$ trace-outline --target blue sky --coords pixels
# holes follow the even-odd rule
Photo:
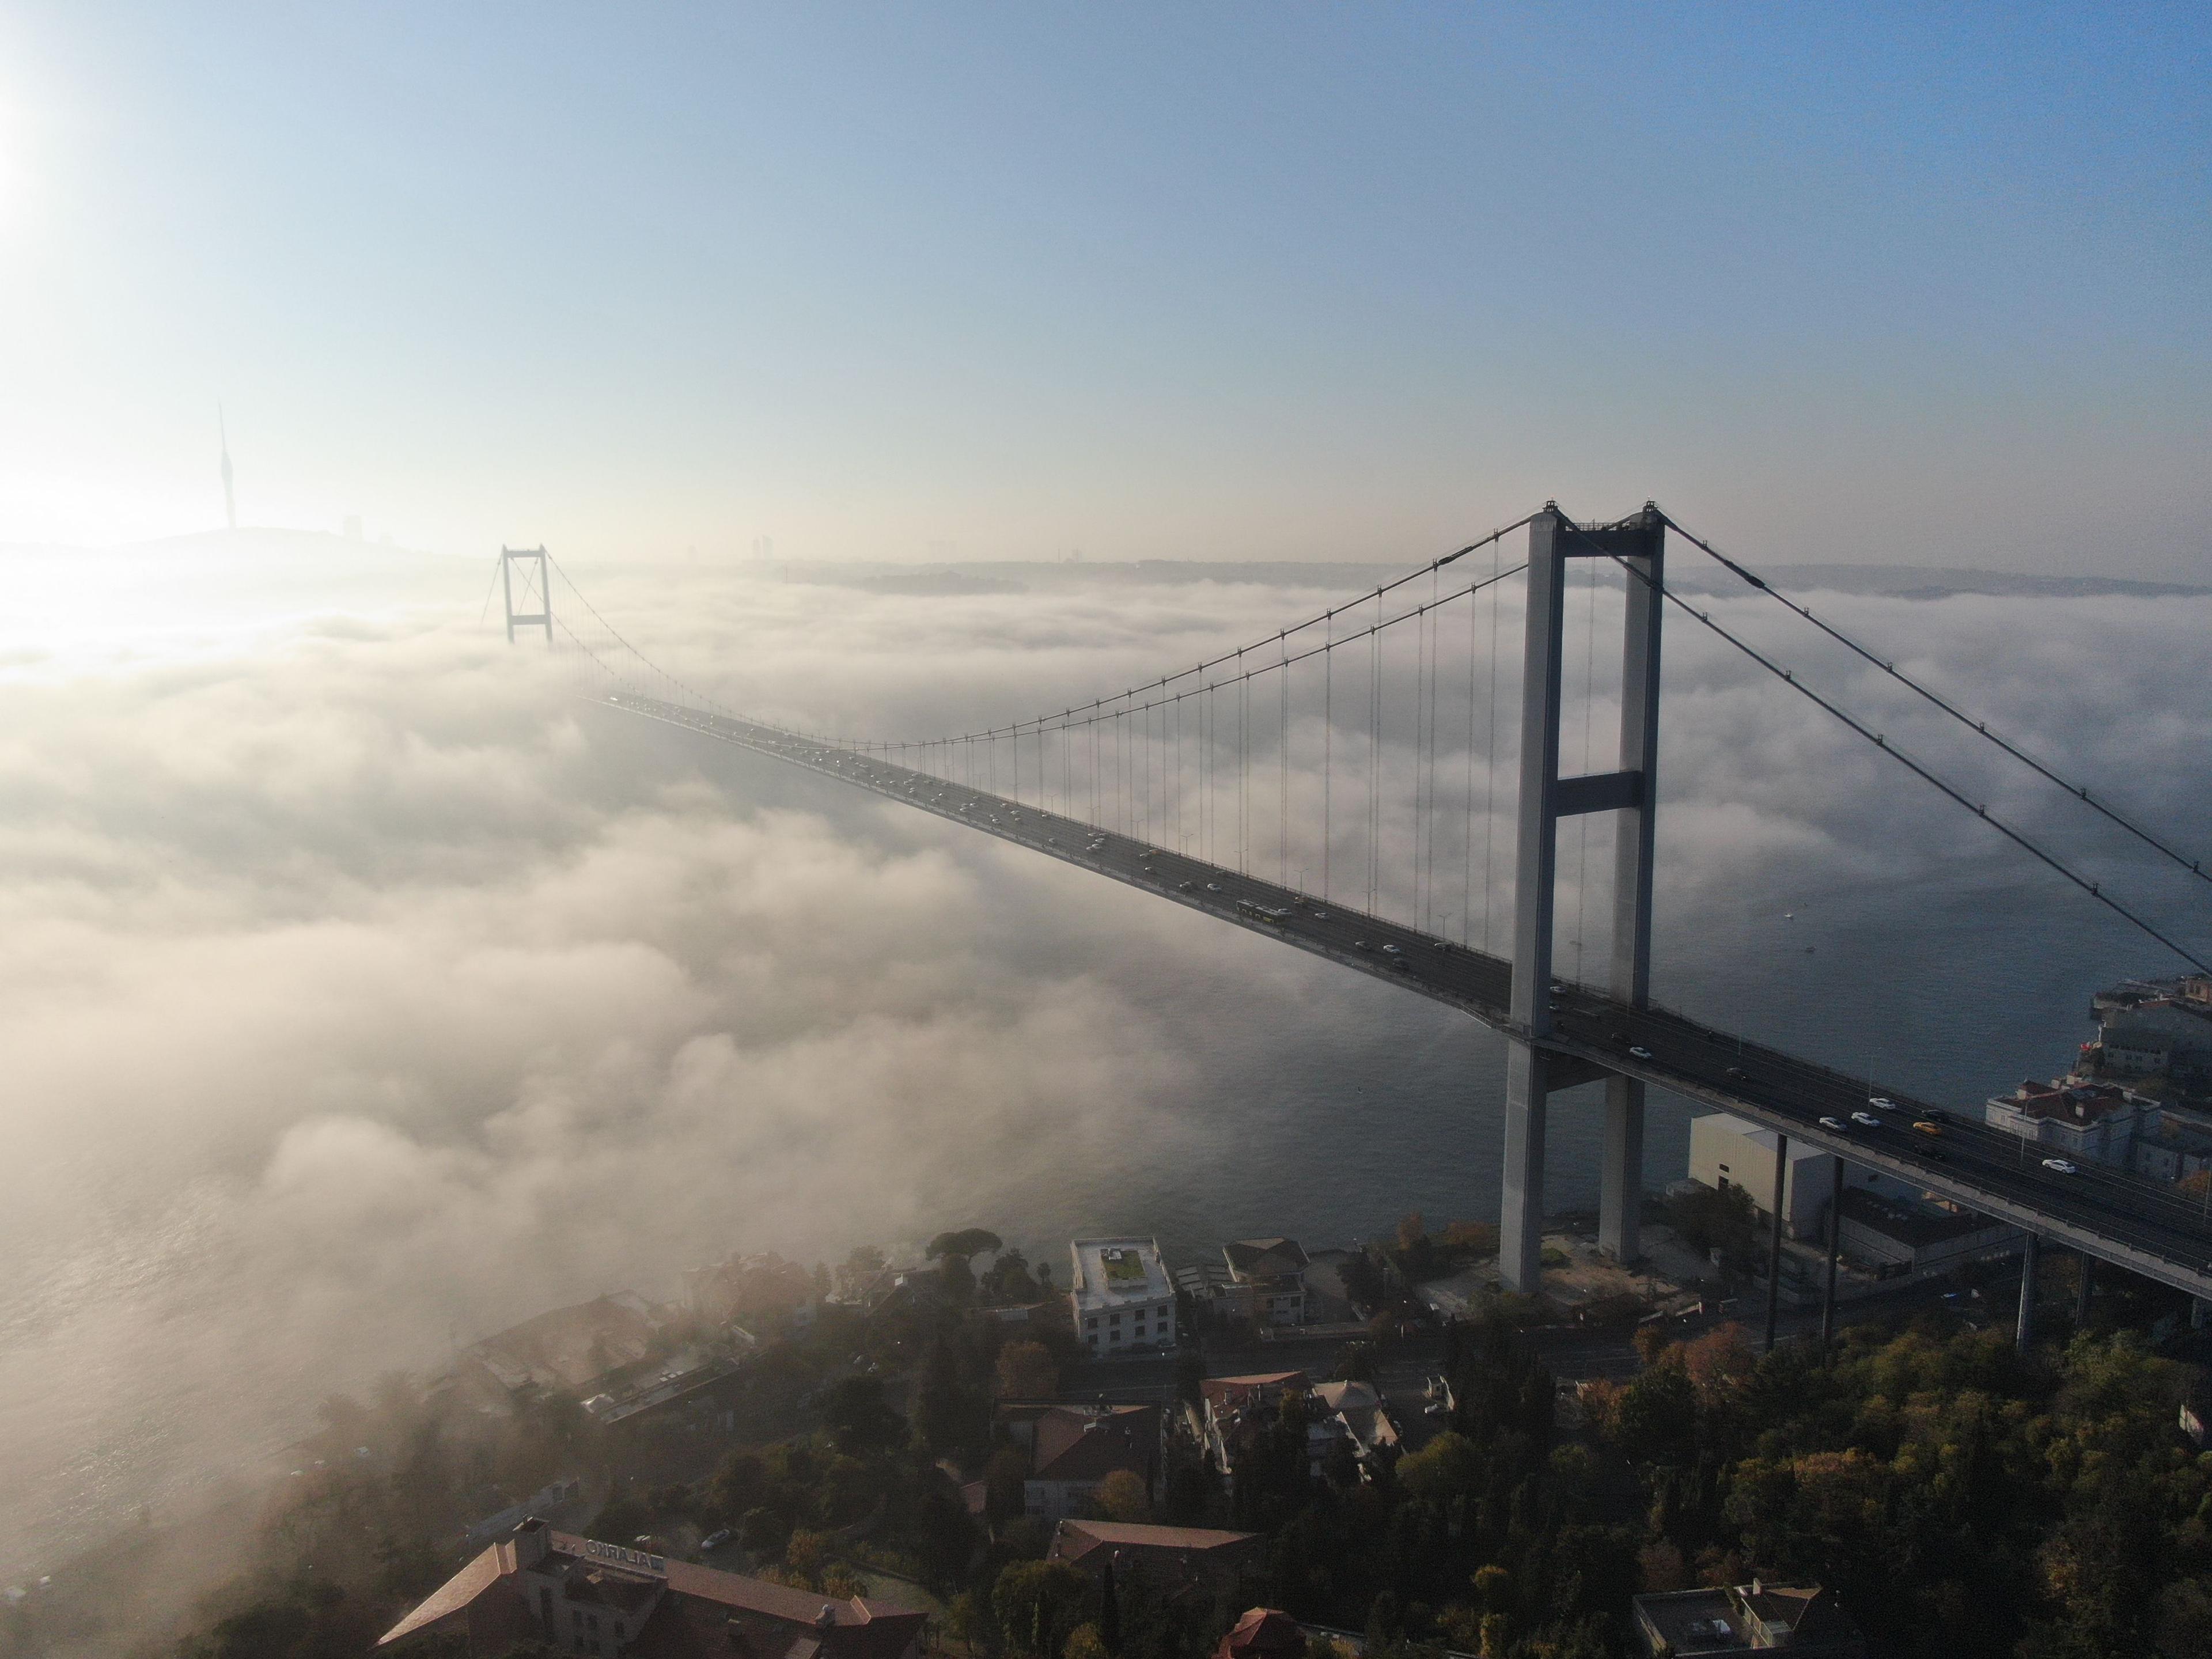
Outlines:
[[[333,528],[350,511],[406,543],[465,552],[538,538],[583,553],[735,555],[763,533],[793,556],[918,558],[936,541],[973,556],[1419,556],[1554,495],[1572,512],[1622,512],[1649,495],[1756,555],[2212,576],[2212,15],[2203,8],[921,7],[31,5],[0,21],[0,540],[116,541],[220,523],[212,406],[226,400],[246,521]]]

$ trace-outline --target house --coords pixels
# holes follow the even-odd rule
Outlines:
[[[1307,1639],[1304,1629],[1285,1611],[1255,1607],[1247,1611],[1216,1647],[1212,1659],[1300,1659],[1306,1650]]]
[[[1371,1479],[1377,1468],[1387,1469],[1401,1454],[1401,1440],[1399,1426],[1374,1383],[1358,1381],[1339,1381],[1316,1384],[1310,1395],[1315,1407],[1309,1421],[1309,1448],[1315,1448],[1317,1435],[1328,1437],[1332,1443],[1321,1446],[1317,1456],[1321,1468],[1340,1445],[1351,1455],[1363,1480]]]
[[[1280,1237],[1236,1241],[1222,1247],[1230,1279],[1222,1297],[1225,1310],[1262,1325],[1296,1325],[1307,1322],[1310,1302],[1304,1277],[1310,1258],[1296,1241]]]
[[[1120,1238],[1073,1240],[1073,1279],[1069,1297],[1075,1331],[1091,1354],[1106,1355],[1133,1352],[1174,1352],[1176,1344],[1175,1291],[1155,1239]]]
[[[1136,1474],[1154,1502],[1163,1495],[1163,1413],[1158,1405],[1090,1406],[1053,1404],[1002,1409],[1001,1419],[1018,1447],[1026,1445],[1030,1466],[1024,1481],[1024,1513],[1053,1522],[1089,1510],[1100,1484],[1117,1470]]]
[[[556,1532],[544,1521],[532,1519],[479,1554],[379,1639],[380,1648],[433,1633],[460,1635],[471,1656],[501,1656],[525,1641],[545,1644],[562,1652],[625,1659],[704,1659],[704,1656],[746,1656],[748,1659],[919,1659],[925,1615],[860,1597],[837,1600],[684,1562],[647,1551]]]
[[[1235,1595],[1265,1570],[1268,1542],[1264,1534],[1067,1518],[1057,1523],[1047,1559],[1072,1565],[1097,1579],[1111,1562],[1118,1579],[1133,1571],[1170,1593],[1196,1584],[1213,1593]]]
[[[583,1397],[599,1391],[604,1380],[652,1358],[667,1322],[666,1311],[633,1292],[623,1291],[540,1314],[464,1350],[457,1369],[461,1380],[493,1396],[517,1396],[530,1391]]]
[[[2212,1009],[2191,1000],[2172,997],[2142,1001],[2132,1008],[2115,1012],[2106,1018],[2098,1040],[2085,1048],[2085,1056],[2103,1073],[2121,1076],[2169,1075],[2178,1081],[2200,1082],[2212,1068]]]
[[[1866,1645],[1855,1624],[1837,1607],[1832,1593],[1822,1588],[1770,1585],[1756,1580],[1746,1586],[1705,1588],[1633,1597],[1636,1626],[1648,1655],[1717,1659],[1786,1647],[1797,1659],[1865,1659]]]
[[[1277,1401],[1286,1390],[1303,1395],[1311,1387],[1306,1373],[1300,1370],[1201,1379],[1200,1386],[1202,1401],[1211,1412],[1224,1413],[1248,1408],[1256,1400]]]
[[[2156,1130],[2156,1103],[2114,1085],[2078,1082],[2071,1079],[2045,1084],[2026,1079],[2011,1096],[1992,1096],[1985,1102],[1984,1120],[1989,1126],[2045,1147],[2071,1160],[2129,1166],[2139,1136]]]

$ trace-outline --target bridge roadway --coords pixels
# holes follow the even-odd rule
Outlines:
[[[2168,1188],[2103,1166],[2085,1164],[2071,1176],[2043,1168],[2044,1150],[1907,1094],[1716,1030],[1662,1008],[1633,1009],[1585,988],[1560,982],[1553,989],[1555,1030],[1536,1045],[1583,1065],[1565,1068],[1554,1089],[1618,1073],[1646,1081],[1947,1196],[1958,1203],[2197,1297],[2212,1298],[2212,1231],[2207,1209]],[[1501,1033],[1527,1039],[1510,1018],[1510,962],[1267,881],[1003,797],[782,730],[641,696],[618,693],[608,703],[829,775],[1277,939],[1455,1007]],[[1854,1111],[1879,1117],[1879,1129],[1853,1125]],[[1853,1127],[1840,1133],[1820,1126],[1823,1115]],[[1915,1131],[1916,1121],[1940,1124],[1940,1137]],[[1893,1110],[1873,1108],[1875,1094],[1894,1102]],[[1282,914],[1257,915],[1239,903]]]

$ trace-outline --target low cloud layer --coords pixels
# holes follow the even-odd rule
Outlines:
[[[1334,1235],[1382,1222],[1402,1203],[1477,1214],[1495,1192],[1495,1044],[1439,1009],[921,816],[579,701],[562,659],[473,628],[483,572],[429,572],[387,605],[232,620],[83,658],[16,638],[0,697],[0,1028],[11,1061],[0,1234],[15,1266],[0,1306],[0,1571],[24,1568],[142,1499],[183,1504],[208,1469],[280,1443],[319,1393],[393,1366],[434,1368],[462,1343],[545,1306],[628,1285],[665,1294],[681,1267],[741,1247],[815,1257],[975,1220],[1047,1245],[1084,1223],[1172,1232],[1189,1217]],[[2168,965],[1886,763],[1670,617],[1661,951],[1672,1000],[1783,1033],[1879,1024],[1885,1065],[1962,1078],[2078,1013],[2078,989],[2112,972]],[[1121,583],[929,599],[779,582],[708,568],[578,575],[622,630],[738,706],[850,732],[931,732],[1070,703],[1236,644],[1335,597],[1276,584]],[[2212,600],[1844,599],[1827,606],[1964,700],[2186,836],[2212,780],[2202,702]],[[2008,786],[1864,671],[1801,651],[1794,658],[2043,833],[2207,939],[2203,905],[2044,793]],[[1930,1006],[1991,949],[2063,959],[1967,1048],[1915,1051]],[[1465,783],[1465,708],[1438,718],[1443,823]],[[1788,619],[1749,599],[1713,611],[1775,640]],[[1293,744],[1293,822],[1310,824],[1317,783]],[[1913,926],[1946,906],[1981,915],[1971,936]],[[1559,1134],[1559,1187],[1575,1193],[1583,1140]],[[1824,957],[1778,934],[1781,908],[1799,908]],[[1415,844],[1408,808],[1384,825],[1392,856]],[[1471,862],[1465,828],[1451,827],[1434,854]],[[1869,947],[1893,953],[1881,985],[1861,969]],[[1447,878],[1425,896],[1472,910]],[[1337,709],[1346,742],[1364,703]]]

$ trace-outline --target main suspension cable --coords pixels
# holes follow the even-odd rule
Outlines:
[[[2087,787],[2069,781],[2001,734],[1996,732],[1864,646],[1674,520],[1662,510],[1662,522],[1753,587],[1762,592],[1868,663],[1871,664],[1954,720],[1977,733],[2200,880],[2212,885],[2212,872],[2093,795]]]
[[[1971,811],[1998,832],[2118,915],[2202,972],[2212,973],[2212,965],[2166,935],[2134,911],[2102,892],[2100,883],[2083,876],[1989,811],[1910,755],[1887,742],[1886,736],[1872,730],[1834,702],[1797,679],[1794,675],[1628,561],[1615,554],[1613,562],[1730,645],[1960,806]]]

